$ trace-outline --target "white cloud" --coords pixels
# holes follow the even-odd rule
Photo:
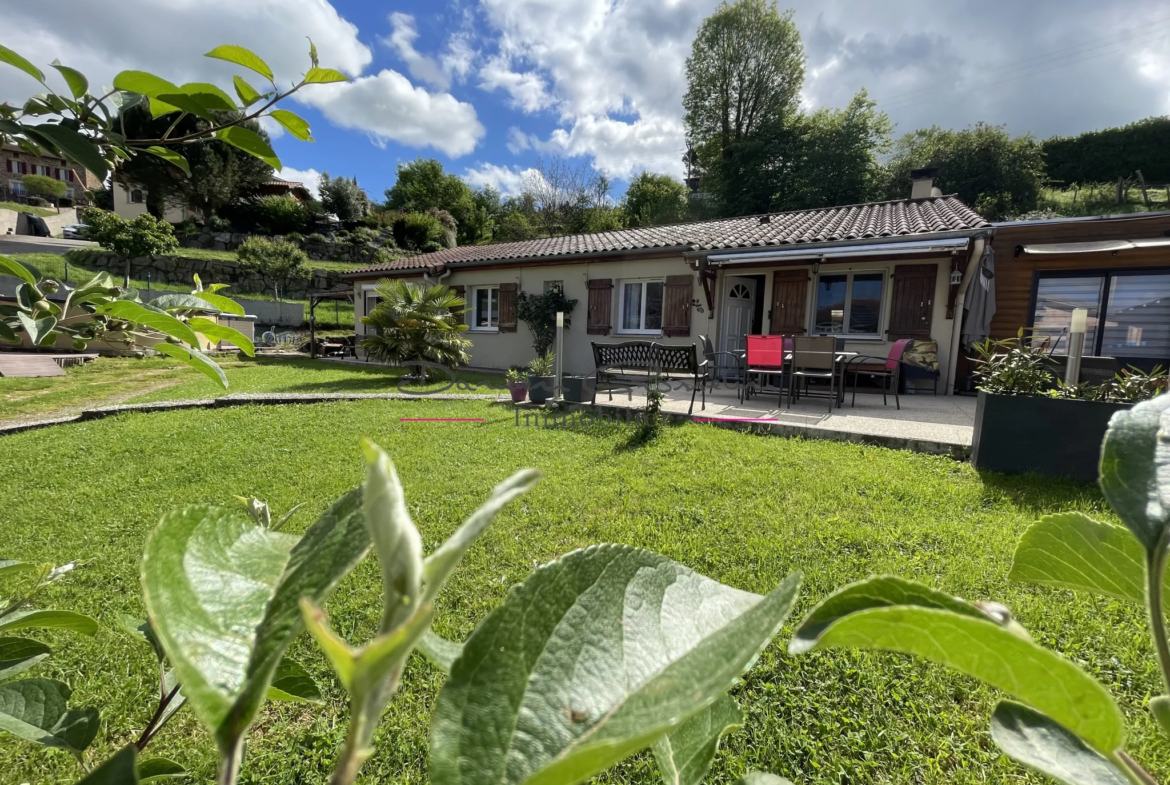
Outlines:
[[[513,126],[508,129],[507,136],[508,140],[506,144],[507,148],[515,155],[533,146],[534,137],[530,137],[517,127]]]
[[[446,48],[441,58],[441,64],[445,72],[461,81],[466,78],[471,71],[478,53],[473,49],[471,34],[467,32],[457,32],[450,37],[447,43]]]
[[[413,147],[433,147],[454,158],[471,152],[485,133],[472,104],[458,101],[448,93],[432,93],[414,85],[403,75],[393,70],[383,70],[376,74],[357,78],[351,82],[325,85],[307,94],[303,100],[321,110],[334,125],[366,131],[375,143],[384,144],[388,139]]]
[[[304,170],[301,170],[289,167],[285,167],[274,173],[274,177],[293,182],[300,182],[309,190],[314,198],[319,198],[318,185],[320,174],[317,170],[312,168]]]
[[[557,128],[546,141],[539,143],[538,149],[566,156],[592,156],[595,167],[613,177],[628,179],[638,172],[644,170],[681,176],[683,172],[682,158],[685,148],[681,118],[668,118],[653,116],[628,122],[604,116],[589,115],[577,118],[569,129]]]
[[[505,167],[488,163],[481,163],[476,167],[467,168],[462,178],[474,187],[492,186],[505,196],[519,195],[522,191],[525,177],[534,175],[536,170],[517,167]]]
[[[419,35],[412,15],[394,11],[388,16],[392,31],[390,35],[378,39],[382,44],[395,50],[400,58],[407,66],[412,76],[444,92],[450,89],[451,81],[449,73],[432,58],[422,54],[415,49],[414,44]]]
[[[542,77],[537,73],[532,71],[520,73],[512,70],[512,65],[509,58],[498,56],[490,59],[479,72],[480,87],[489,91],[501,89],[511,95],[511,105],[529,114],[551,106],[556,102],[549,92]]]

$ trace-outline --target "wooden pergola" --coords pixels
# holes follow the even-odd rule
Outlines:
[[[353,288],[335,290],[324,292],[314,292],[309,294],[310,316],[310,357],[316,359],[315,309],[321,301],[339,301],[343,300],[354,303],[354,292]]]

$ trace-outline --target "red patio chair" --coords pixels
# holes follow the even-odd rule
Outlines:
[[[784,390],[784,371],[786,355],[791,352],[792,340],[791,336],[758,335],[747,335],[744,372],[742,376],[743,382],[740,399],[742,404],[745,397],[751,398],[751,375],[769,376],[777,374],[781,376],[781,389]]]
[[[894,342],[887,357],[859,356],[851,358],[845,365],[845,374],[853,373],[853,388],[851,406],[855,408],[858,375],[866,375],[871,378],[880,379],[882,383],[883,405],[888,405],[887,394],[889,385],[892,385],[897,407],[900,411],[899,388],[902,362],[901,358],[912,339],[901,339]]]

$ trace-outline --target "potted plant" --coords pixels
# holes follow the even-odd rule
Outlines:
[[[555,378],[553,374],[555,356],[553,352],[546,352],[529,363],[528,394],[531,401],[537,404],[544,404],[555,393]]]
[[[1166,386],[1167,376],[1159,367],[1148,373],[1132,368],[1124,370],[1113,380],[1098,384],[1067,384],[1052,373],[1052,363],[1044,351],[1031,345],[1022,332],[1015,338],[1002,341],[986,341],[976,346],[978,367],[975,372],[979,390],[973,432],[971,462],[977,468],[1009,473],[1034,472],[1045,476],[1069,478],[1085,482],[1095,481],[1098,475],[1099,447],[1112,415],[1159,394]]]
[[[506,373],[505,378],[511,397],[513,403],[520,403],[524,402],[527,396],[528,386],[525,376],[525,371],[521,368],[511,368]]]

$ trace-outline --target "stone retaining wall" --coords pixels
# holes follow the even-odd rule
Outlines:
[[[349,243],[330,240],[320,241],[310,241],[306,238],[295,242],[311,259],[319,261],[338,261],[358,263],[373,263],[373,258],[379,247],[371,245],[356,246]],[[179,238],[183,247],[225,251],[233,251],[252,234],[224,232],[220,233],[205,232],[198,235]],[[271,239],[283,239],[278,236]]]

